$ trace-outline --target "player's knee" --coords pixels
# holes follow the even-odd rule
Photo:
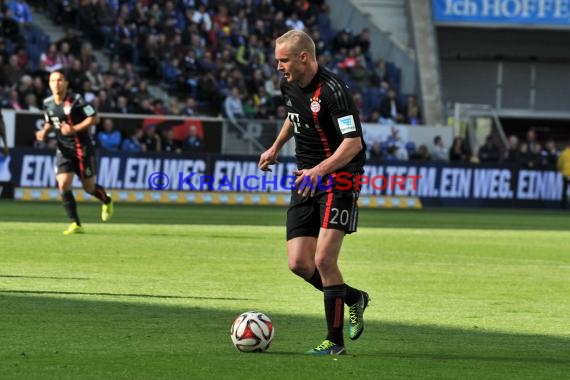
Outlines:
[[[326,256],[321,256],[317,255],[315,259],[315,264],[320,273],[327,273],[332,270],[337,268],[337,264],[336,260],[334,260]]]
[[[288,262],[289,269],[294,273],[302,277],[307,277],[307,275],[311,275],[314,271],[314,265],[313,265],[305,260],[290,259]]]

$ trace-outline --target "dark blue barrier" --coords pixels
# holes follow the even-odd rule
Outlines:
[[[361,195],[399,197],[419,197],[424,206],[453,207],[530,207],[551,208],[558,207],[562,196],[562,176],[554,170],[530,169],[504,165],[471,165],[392,163],[368,163],[365,167],[366,181],[362,181]],[[284,159],[269,173],[262,172],[257,168],[258,156],[234,156],[215,154],[148,154],[98,153],[98,182],[106,188],[118,190],[223,191],[249,191],[287,193],[289,188],[282,186],[281,179],[291,176],[296,167],[293,159]],[[13,149],[9,161],[9,170],[0,168],[3,177],[0,181],[11,182],[15,187],[32,188],[55,188],[54,168],[55,160],[53,151],[26,149]],[[403,186],[388,184],[384,181],[397,177],[406,179]],[[415,185],[410,178],[417,178]]]

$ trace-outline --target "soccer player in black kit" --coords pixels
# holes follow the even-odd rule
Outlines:
[[[53,71],[49,77],[49,85],[52,95],[44,100],[43,105],[45,122],[43,128],[36,133],[36,137],[39,141],[43,141],[47,133],[53,128],[55,129],[57,143],[56,162],[56,179],[66,212],[72,223],[63,233],[67,235],[85,232],[78,216],[76,201],[72,189],[72,183],[74,174],[78,175],[86,192],[94,196],[103,203],[101,217],[104,222],[108,221],[113,215],[113,202],[102,186],[95,183],[96,174],[94,148],[89,129],[100,121],[94,108],[83,100],[82,96],[68,90],[68,82],[64,74],[59,71]]]
[[[369,298],[366,292],[353,288],[345,283],[338,266],[338,260],[344,236],[356,231],[358,211],[357,204],[359,192],[354,183],[355,175],[362,174],[365,157],[365,147],[357,109],[345,83],[334,74],[319,66],[316,60],[315,45],[312,39],[303,31],[291,30],[276,40],[275,54],[278,69],[284,76],[280,86],[289,115],[273,145],[261,155],[258,166],[262,171],[270,170],[269,165],[276,163],[279,151],[291,137],[295,138],[297,163],[296,180],[287,214],[287,243],[289,268],[316,288],[324,292],[324,307],[328,331],[326,339],[318,346],[305,353],[311,355],[338,355],[346,353],[343,335],[344,303],[349,307],[348,331],[350,339],[355,340],[359,338],[364,328],[363,314],[368,304]],[[337,189],[335,176],[340,172],[352,174],[353,186],[347,190]]]

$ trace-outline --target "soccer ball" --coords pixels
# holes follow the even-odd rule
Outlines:
[[[267,350],[274,336],[274,331],[273,324],[269,317],[261,312],[254,311],[250,311],[240,314],[234,321],[231,327],[230,334],[233,344],[239,351],[246,352],[262,352]]]

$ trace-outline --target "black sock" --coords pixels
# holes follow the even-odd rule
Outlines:
[[[345,303],[349,306],[353,305],[360,300],[361,291],[346,284],[346,290]],[[306,280],[309,283],[314,286],[317,290],[323,291],[322,279],[318,270],[319,269],[315,269],[315,271],[310,279]]]
[[[319,272],[316,268],[311,278],[307,280],[306,281],[312,285],[317,289],[321,291],[323,291],[323,286],[321,277]]]
[[[344,347],[343,331],[344,313],[344,302],[346,291],[346,287],[345,283],[340,285],[336,285],[324,287],[324,302],[328,333],[327,334],[327,339]]]
[[[106,204],[110,203],[111,199],[107,194],[104,188],[96,183],[94,191],[91,194],[105,204]]]
[[[352,287],[348,285],[346,285],[346,295],[345,299],[346,305],[351,306],[358,302],[360,299],[362,291],[360,290]]]
[[[64,208],[69,218],[77,223],[77,225],[81,225],[77,211],[77,207],[74,195],[72,191],[65,191],[61,193]]]

